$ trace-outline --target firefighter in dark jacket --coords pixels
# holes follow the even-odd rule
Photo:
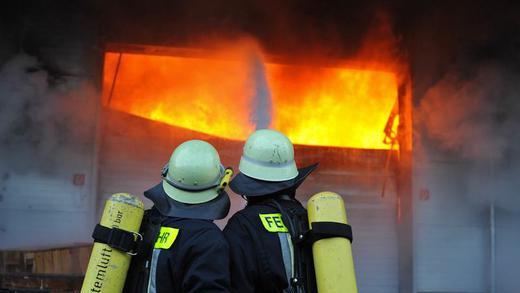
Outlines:
[[[240,173],[230,182],[230,189],[247,199],[247,206],[232,216],[224,230],[224,234],[230,246],[231,291],[244,293],[251,292],[314,292],[312,257],[308,248],[294,243],[292,238],[308,227],[306,211],[295,197],[295,190],[315,168],[318,164],[297,170],[294,158],[293,145],[287,137],[278,131],[264,129],[254,132],[246,141],[239,167]]]
[[[229,171],[222,166],[217,152],[213,146],[206,142],[198,140],[192,140],[183,143],[176,148],[162,174],[163,181],[143,194],[154,203],[153,207],[146,212],[141,229],[144,239],[142,246],[132,261],[124,292],[148,292],[152,293],[189,292],[229,292],[230,285],[229,266],[229,250],[228,245],[220,229],[214,224],[212,220],[224,218],[229,210],[230,202],[224,188],[231,175]]]

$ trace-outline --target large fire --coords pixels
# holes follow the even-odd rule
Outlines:
[[[229,139],[244,140],[256,127],[253,115],[255,111],[258,87],[256,74],[249,63],[242,60],[176,56],[167,56],[106,52],[105,57],[104,88],[105,104],[114,109],[173,125]],[[270,122],[270,126],[287,134],[295,144],[321,145],[368,149],[390,149],[390,145],[384,142],[384,130],[397,98],[397,79],[393,72],[340,67],[323,67],[287,65],[265,62],[262,68],[268,93],[264,109],[260,109]]]
[[[368,149],[385,149],[390,148],[388,144],[383,143],[385,125],[391,112],[397,96],[397,81],[392,73],[386,72],[350,69],[346,68],[322,68],[268,64],[269,82],[274,93],[273,103],[275,111],[273,117],[273,127],[287,133],[293,142],[300,144],[361,148]]]

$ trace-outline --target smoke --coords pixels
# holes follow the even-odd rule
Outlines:
[[[52,173],[59,166],[75,166],[74,157],[91,150],[94,141],[95,111],[95,91],[93,86],[82,78],[71,76],[54,76],[45,70],[35,57],[24,54],[18,54],[10,58],[0,69],[0,138],[0,170],[22,173],[30,171],[36,171],[42,173]]]
[[[238,60],[243,66],[243,73],[247,77],[245,82],[246,89],[245,93],[251,102],[248,106],[249,115],[248,119],[255,129],[264,129],[270,126],[272,118],[272,96],[267,78],[266,69],[263,51],[257,40],[251,36],[246,35],[242,35],[238,38],[220,39],[207,38],[198,42],[196,47],[208,48],[212,48],[215,53],[215,57],[232,60]]]
[[[488,204],[492,202],[507,208],[520,208],[520,198],[518,194],[520,183],[517,178],[520,171],[520,108],[518,102],[520,93],[519,74],[505,66],[501,66],[496,63],[484,63],[470,69],[466,74],[454,71],[447,74],[437,83],[427,91],[416,112],[419,118],[420,124],[425,128],[427,137],[434,143],[437,148],[468,162],[470,167],[465,175],[468,192],[471,200]]]
[[[500,101],[507,97],[505,80],[502,72],[496,67],[485,66],[478,69],[475,75],[468,79],[453,73],[449,73],[434,86],[428,90],[420,105],[419,114],[425,126],[429,136],[438,142],[441,149],[458,153],[461,157],[478,161],[499,160],[504,156],[512,130],[504,119],[512,119],[511,115],[507,116],[507,109],[503,109]]]
[[[271,122],[271,96],[268,83],[266,77],[264,64],[259,52],[253,52],[250,57],[251,74],[252,82],[254,85],[252,103],[251,121],[256,127],[256,129],[261,129],[268,128]]]

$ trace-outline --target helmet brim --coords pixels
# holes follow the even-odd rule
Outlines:
[[[306,177],[316,169],[318,165],[318,163],[306,167],[298,169],[298,175],[294,178],[289,180],[274,182],[276,181],[268,181],[256,179],[248,176],[240,172],[232,179],[229,185],[232,191],[240,195],[249,196],[249,197],[262,196],[278,193],[287,190],[295,189],[302,184]]]
[[[228,194],[222,190],[212,199],[206,202],[195,204],[189,204],[178,201],[168,195],[164,188],[164,184],[160,183],[152,188],[144,192],[144,196],[150,199],[161,214],[165,216],[196,219],[215,220],[226,218],[230,208],[230,202]]]
[[[239,168],[240,173],[253,178],[260,180],[272,182],[288,181],[297,178],[299,172],[296,166],[296,164],[293,159],[290,163],[280,165],[268,164],[256,161],[251,160],[244,156],[242,156],[240,161]]]
[[[218,196],[219,190],[218,186],[208,189],[200,191],[189,191],[178,188],[170,184],[165,180],[163,180],[162,183],[163,188],[167,195],[173,199],[179,202],[187,204],[198,204],[207,202],[212,200]]]

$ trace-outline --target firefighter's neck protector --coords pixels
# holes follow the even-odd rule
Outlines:
[[[198,204],[208,202],[216,198],[222,189],[222,182],[224,178],[227,178],[226,171],[222,165],[218,154],[215,148],[210,144],[204,141],[198,140],[191,140],[183,143],[174,150],[168,163],[163,170],[162,174],[163,178],[162,186],[166,194],[171,198],[181,203],[188,204]]]
[[[216,220],[226,217],[230,208],[230,201],[227,193],[223,190],[221,190],[217,197],[208,202],[197,204],[187,204],[179,202],[167,195],[162,184],[159,184],[144,192],[145,197],[151,200],[161,215],[168,217],[175,217],[195,219]]]
[[[293,146],[289,139],[283,134],[275,130],[264,129],[256,131],[250,135],[245,144],[243,150],[243,154],[240,161],[239,168],[240,172],[249,177],[260,180],[277,182],[290,180],[298,177],[298,170],[294,158],[294,151]]]
[[[232,190],[237,194],[249,197],[253,197],[280,194],[286,192],[288,194],[292,191],[296,190],[304,181],[308,175],[317,168],[318,164],[315,164],[299,169],[298,176],[293,179],[284,181],[277,182],[258,180],[240,173],[237,174],[231,181],[229,185]]]

